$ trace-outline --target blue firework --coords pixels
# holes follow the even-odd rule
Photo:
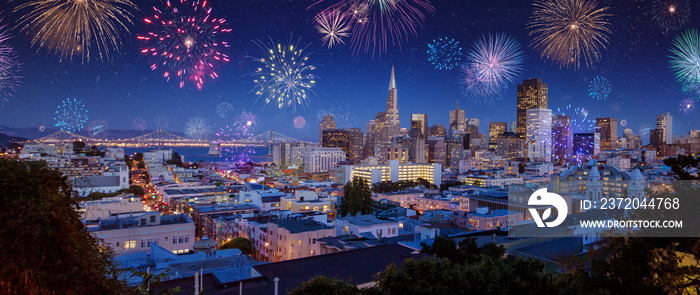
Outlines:
[[[439,70],[451,70],[457,66],[462,60],[462,48],[457,40],[446,38],[434,39],[431,44],[429,42],[427,51],[428,57],[428,61]]]
[[[81,131],[88,119],[88,112],[83,104],[81,100],[66,98],[57,108],[54,119],[56,122],[54,126],[59,128],[59,130],[73,132]]]
[[[595,121],[588,117],[589,111],[582,107],[575,107],[569,104],[564,108],[557,108],[556,113],[554,113],[558,115],[569,116],[571,119],[571,126],[573,133],[580,133],[591,132],[595,127]]]
[[[611,91],[611,87],[609,81],[604,77],[600,76],[596,76],[590,83],[588,88],[589,96],[597,100],[602,100],[607,99]]]

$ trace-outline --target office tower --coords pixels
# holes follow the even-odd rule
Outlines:
[[[375,120],[372,120],[366,124],[366,129],[364,145],[364,158],[374,157],[373,150],[374,152],[374,139],[376,138],[372,137],[376,134],[376,131]]]
[[[444,126],[440,124],[436,124],[430,127],[428,137],[433,136],[441,137],[445,137],[447,134],[446,130]]]
[[[430,163],[437,163],[441,165],[441,166],[445,166],[446,160],[446,146],[443,137],[428,137],[426,152],[428,154],[427,161]]]
[[[520,138],[516,133],[512,132],[507,132],[499,135],[497,139],[497,143],[496,154],[500,156],[510,160],[524,158],[525,154],[526,147],[526,143],[525,139]]]
[[[413,128],[409,131],[407,141],[403,145],[408,148],[408,161],[415,163],[426,163],[425,158],[426,150],[426,137],[422,133],[422,131],[418,128]]]
[[[333,115],[325,115],[327,116],[323,116],[322,120],[319,125],[319,143],[322,143],[323,137],[323,131],[329,129],[334,129],[336,128],[336,124],[334,120]]]
[[[321,147],[336,147],[341,149],[346,155],[346,156],[350,154],[350,133],[345,129],[328,129],[323,131],[323,135],[321,143]]]
[[[570,116],[556,115],[552,119],[552,162],[563,163],[572,155],[573,149],[573,132],[571,124],[571,120]]]
[[[516,123],[517,122],[513,121],[510,124],[510,128],[509,132],[516,133],[517,135]]]
[[[667,112],[657,116],[656,127],[660,130],[661,134],[660,136],[663,138],[663,143],[668,145],[672,144],[673,133],[672,126],[672,117],[669,112]]]
[[[349,147],[349,153],[347,156],[347,160],[354,164],[360,164],[363,157],[363,131],[359,128],[348,128],[350,144]]]
[[[600,143],[600,150],[613,150],[617,149],[617,119],[613,118],[596,118],[596,132],[599,133],[601,138]]]
[[[445,138],[444,140],[446,148],[446,166],[453,169],[458,169],[460,160],[462,159],[463,150],[462,141],[462,137],[458,135],[453,135]]]
[[[573,139],[573,151],[574,155],[581,156],[595,156],[599,154],[600,150],[600,134],[596,132],[597,133],[575,133]]]
[[[463,134],[466,132],[465,111],[460,109],[459,108],[459,99],[456,103],[456,108],[449,113],[449,130],[450,134]]]
[[[525,81],[517,86],[517,132],[521,138],[526,138],[527,109],[548,109],[548,84],[543,83],[541,79],[530,79]]]
[[[650,130],[650,145],[654,147],[658,147],[665,144],[664,134],[664,130],[662,129],[657,128],[657,129]]]
[[[338,166],[338,163],[346,160],[346,153],[339,148],[315,147],[308,151],[307,152],[304,158],[305,171],[313,173],[326,172],[330,169]]]
[[[629,137],[634,134],[633,133],[632,129],[629,128],[625,128],[623,132],[623,136],[627,138],[628,137]]]
[[[489,125],[489,143],[488,145],[489,149],[496,149],[497,145],[497,139],[499,135],[507,132],[507,122],[490,122]]]
[[[428,128],[427,114],[412,114],[411,117],[411,129],[417,128],[422,134],[424,138],[428,138],[426,137],[429,136],[428,131],[429,126]]]
[[[390,146],[391,139],[395,136],[400,135],[400,125],[397,101],[397,92],[395,80],[394,67],[392,67],[386,107],[386,111],[377,113],[375,120],[374,134],[372,135],[374,155],[381,163],[386,163],[387,159],[387,153]]]
[[[552,141],[552,111],[548,109],[533,108],[526,111],[527,118],[526,123],[527,156],[531,161],[538,160],[551,161]]]

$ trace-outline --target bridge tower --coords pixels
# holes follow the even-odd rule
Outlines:
[[[273,130],[269,130],[269,137],[268,152],[268,156],[273,154],[273,148],[274,142],[273,140],[274,136],[274,132]]]

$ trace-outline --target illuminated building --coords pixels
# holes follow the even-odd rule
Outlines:
[[[333,115],[325,115],[327,116],[323,116],[322,120],[319,125],[319,143],[321,143],[323,138],[323,131],[329,129],[334,129],[336,128],[336,124],[333,118]]]
[[[466,124],[465,111],[460,109],[459,108],[459,99],[456,103],[456,108],[449,113],[449,130],[451,134],[464,134],[466,131]]]
[[[551,161],[552,149],[552,111],[548,109],[533,108],[526,111],[527,116],[526,125],[527,156],[530,160],[541,159],[547,161]]]
[[[428,127],[427,114],[420,114],[416,113],[418,114],[412,114],[411,117],[411,129],[417,129],[420,131],[424,138],[425,138],[429,135],[428,131]]]
[[[401,134],[398,108],[396,82],[395,81],[394,67],[392,67],[386,107],[386,111],[377,113],[374,122],[373,134],[371,136],[371,140],[372,148],[374,149],[373,156],[377,158],[382,162],[386,162],[388,150],[390,146],[391,140],[393,137]]]
[[[573,139],[573,154],[579,156],[595,156],[599,154],[600,150],[600,133],[575,133]]]
[[[414,181],[421,177],[429,182],[438,186],[441,184],[441,178],[442,166],[436,163],[428,164],[411,163],[405,164],[400,164],[398,160],[389,160],[388,164],[366,165],[358,165],[352,167],[352,177],[358,177],[370,184],[386,181],[396,182],[404,180],[409,181]]]
[[[556,115],[552,119],[552,162],[563,163],[573,154],[573,130],[571,124],[571,120],[570,116]]]
[[[327,172],[331,168],[337,167],[338,163],[346,160],[346,153],[339,148],[317,147],[307,151],[304,159],[305,171],[313,173],[320,172]]]
[[[600,150],[613,150],[617,149],[617,119],[613,118],[596,118],[596,132],[600,134]]]
[[[430,127],[428,137],[434,136],[437,137],[445,137],[447,134],[446,130],[444,126],[440,124],[436,124]]]
[[[518,137],[516,133],[508,132],[507,133],[503,133],[497,138],[497,142],[496,155],[500,156],[509,160],[523,158],[525,157],[526,142],[523,138]]]
[[[672,144],[673,135],[672,122],[672,117],[669,112],[667,112],[657,116],[656,127],[661,132],[660,136],[663,140],[661,142],[669,145]]]
[[[527,109],[548,109],[548,84],[543,83],[541,79],[530,79],[525,81],[517,86],[517,134],[522,138],[526,138]]]
[[[507,123],[505,122],[490,122],[489,125],[489,143],[488,145],[489,149],[496,149],[497,147],[497,139],[499,135],[504,133],[507,132]]]

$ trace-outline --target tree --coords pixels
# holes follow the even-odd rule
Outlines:
[[[20,148],[22,148],[22,147],[19,143],[15,142],[10,142],[7,148],[16,152],[19,152]]]
[[[145,169],[146,167],[144,162],[138,162],[137,167],[137,168],[141,169]]]
[[[289,294],[292,295],[318,295],[322,294],[345,295],[356,295],[361,294],[360,290],[356,286],[340,280],[331,279],[323,276],[317,276],[306,282]]]
[[[133,159],[135,160],[133,161],[142,162],[144,158],[144,157],[142,153],[139,152],[135,154]]]
[[[359,213],[364,215],[373,213],[373,201],[371,198],[371,192],[370,188],[365,181],[358,177],[354,177],[353,180],[347,183],[344,189],[344,194],[341,200],[341,216],[343,217],[349,214],[353,216],[357,215]]]
[[[0,266],[0,294],[119,294],[124,288],[112,263],[112,254],[110,248],[101,246],[96,238],[89,233],[81,222],[77,210],[77,203],[72,196],[72,187],[58,171],[48,168],[45,162],[19,162],[7,159],[0,159],[0,203],[6,210],[0,211]]]
[[[136,196],[141,197],[145,195],[145,190],[140,186],[130,186],[130,189],[129,187],[128,192],[135,194],[133,195]]]
[[[672,171],[677,177],[680,180],[696,180],[700,179],[700,178],[697,174],[693,175],[688,171],[692,169],[699,170],[700,168],[700,156],[684,155],[679,155],[678,157],[665,159],[664,164],[670,167]]]
[[[73,149],[75,154],[79,153],[86,145],[85,142],[75,140],[77,141],[73,141],[72,146],[73,144]]]
[[[235,238],[223,244],[220,248],[221,250],[228,249],[237,249],[241,250],[242,254],[251,254],[252,252],[252,246],[251,241],[245,238],[239,237],[240,238]]]

